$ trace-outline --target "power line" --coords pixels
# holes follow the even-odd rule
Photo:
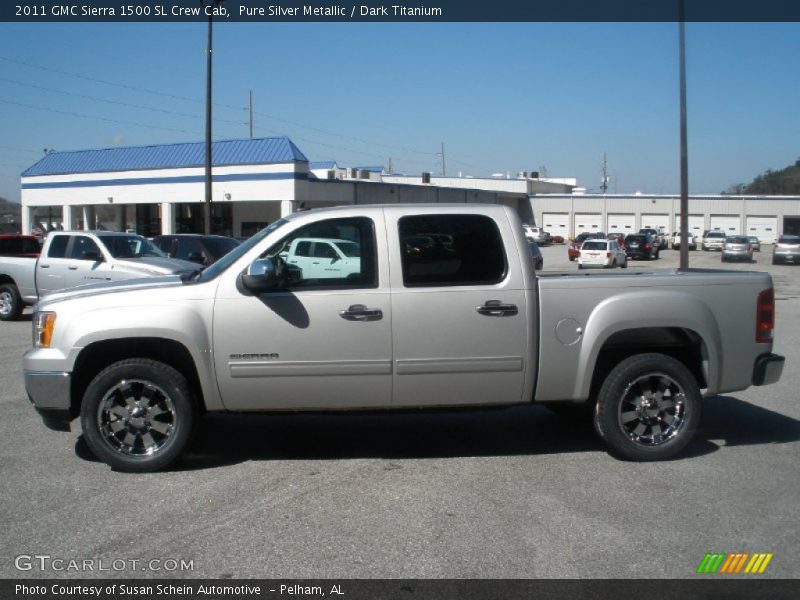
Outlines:
[[[133,86],[126,84],[114,82],[71,72],[40,65],[3,56],[0,56],[1,60],[37,69],[78,78],[84,80],[129,90],[133,90],[174,99],[188,101],[196,103],[203,103],[203,101],[193,98],[150,89]],[[219,103],[215,103],[214,106],[242,111],[243,107]]]
[[[16,147],[0,145],[0,148],[17,151],[20,152],[24,152],[34,154],[39,154],[41,153],[40,149],[35,151],[30,149],[24,149]]]
[[[129,125],[146,128],[185,133],[193,135],[202,135],[202,133],[196,131],[152,125],[137,122],[112,119],[93,115],[86,115],[69,111],[38,106],[11,101],[0,98],[0,103],[18,106],[31,109],[44,111],[87,119],[91,120],[108,122],[118,124]]]
[[[203,116],[166,109],[135,104],[112,100],[105,99],[89,95],[76,93],[18,81],[6,78],[0,78],[1,81],[32,88],[66,95],[74,97],[133,108],[173,115],[191,118],[203,118]],[[222,119],[217,118],[216,121],[243,126],[245,122]]]

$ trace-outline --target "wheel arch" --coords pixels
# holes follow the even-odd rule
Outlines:
[[[70,412],[73,417],[78,415],[86,389],[95,376],[107,367],[122,360],[133,358],[146,358],[167,364],[185,376],[200,411],[205,411],[205,396],[194,359],[186,346],[176,340],[154,337],[129,337],[94,342],[83,348],[75,360],[71,385],[71,407]]]
[[[670,355],[682,362],[695,375],[701,388],[706,388],[709,394],[715,393],[719,387],[721,347],[721,334],[714,314],[704,302],[684,292],[663,292],[657,297],[651,292],[634,293],[622,300],[618,297],[613,297],[600,304],[588,319],[584,336],[596,343],[583,345],[572,397],[586,399],[590,397],[609,370],[625,358],[637,354],[655,352]]]

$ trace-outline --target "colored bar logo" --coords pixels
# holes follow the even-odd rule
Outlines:
[[[696,572],[702,574],[763,574],[773,557],[773,553],[753,553],[739,552],[737,553],[706,553]]]

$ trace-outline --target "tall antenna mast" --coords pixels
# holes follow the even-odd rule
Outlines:
[[[609,182],[607,171],[607,156],[604,151],[603,160],[602,175],[603,175],[602,179],[601,188],[603,194],[606,194],[608,189],[608,180]]]

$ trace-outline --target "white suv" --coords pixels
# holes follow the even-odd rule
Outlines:
[[[725,242],[726,236],[725,232],[721,231],[709,231],[704,235],[702,242],[702,248],[704,251],[713,250],[717,250],[721,251]]]
[[[523,226],[526,238],[535,242],[540,245],[545,245],[551,243],[551,235],[542,228],[533,226],[525,223]]]

